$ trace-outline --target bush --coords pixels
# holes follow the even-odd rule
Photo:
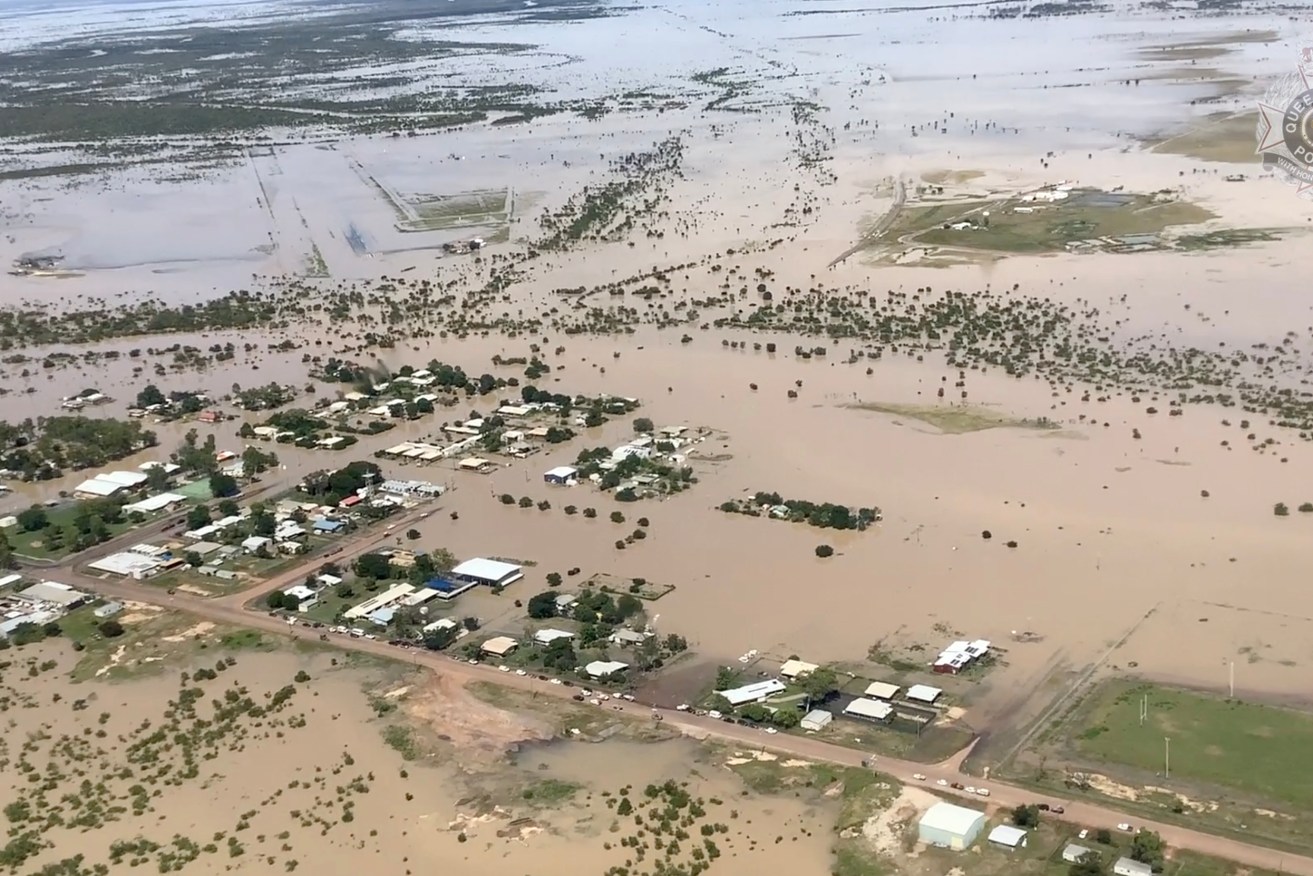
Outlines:
[[[125,631],[123,626],[119,622],[112,619],[103,621],[98,625],[98,629],[102,636],[109,638],[114,638],[122,635]]]
[[[1313,502],[1303,502],[1297,509],[1302,513],[1313,513]]]
[[[563,508],[565,515],[572,515],[576,514],[578,510],[576,506],[572,505],[568,505]]]
[[[1275,516],[1283,517],[1289,515],[1289,509],[1284,502],[1279,502],[1274,505],[1273,511]]]
[[[519,498],[518,504],[520,508],[529,508],[534,506],[534,500],[527,496]]]
[[[644,517],[640,517],[637,521],[637,526],[645,528],[650,525],[648,518]]]
[[[816,546],[815,551],[815,555],[820,558],[828,558],[834,554],[834,550],[831,546],[824,544]]]
[[[610,521],[616,524],[622,524],[625,520],[624,515],[618,511],[613,511],[610,515]]]
[[[500,502],[505,505],[511,505],[515,503],[515,498],[509,494],[502,494],[499,498]]]
[[[590,507],[583,510],[583,517],[590,519],[596,518],[597,514],[596,509]]]

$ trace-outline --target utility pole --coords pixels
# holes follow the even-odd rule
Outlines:
[[[1234,660],[1231,660],[1229,664],[1229,697],[1234,700],[1234,669],[1235,667]]]
[[[1165,778],[1170,778],[1170,737],[1164,737],[1165,747]]]

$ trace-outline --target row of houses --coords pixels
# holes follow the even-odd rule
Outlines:
[[[628,664],[622,661],[610,660],[596,660],[588,663],[582,667],[582,672],[589,677],[598,680],[610,679],[630,668]],[[480,644],[480,652],[486,655],[499,658],[505,658],[519,648],[520,643],[515,638],[503,635],[491,638]],[[540,631],[533,637],[538,644],[547,644],[557,639],[573,637],[572,633],[560,630]],[[554,634],[542,638],[541,633]]]

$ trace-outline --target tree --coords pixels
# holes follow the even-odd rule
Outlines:
[[[146,478],[146,486],[151,491],[161,491],[167,488],[170,483],[171,477],[163,465],[149,465],[145,470]]]
[[[771,722],[782,729],[791,729],[799,725],[802,716],[798,714],[796,710],[785,708],[778,708],[772,715]]]
[[[1096,842],[1103,845],[1112,845],[1112,835],[1110,830],[1106,828],[1098,828],[1094,835]]]
[[[166,398],[161,390],[154,384],[148,384],[136,395],[136,406],[139,408],[147,408],[153,405],[161,405],[166,403]]]
[[[273,452],[266,452],[255,446],[247,446],[241,456],[243,474],[247,477],[253,477],[262,473],[278,464],[278,457]]]
[[[460,630],[459,626],[445,626],[428,630],[424,635],[423,640],[425,648],[436,651],[445,649],[457,639]]]
[[[266,604],[270,609],[277,610],[284,607],[284,595],[282,591],[274,590],[266,598]]]
[[[1162,839],[1157,832],[1140,829],[1132,839],[1129,856],[1134,860],[1150,865],[1154,872],[1161,872],[1164,864],[1164,855]]]
[[[823,703],[838,686],[838,681],[835,671],[829,668],[822,667],[804,675],[798,680],[799,685],[808,697],[808,707],[814,701]]]
[[[738,674],[731,668],[727,666],[720,666],[717,670],[715,685],[716,690],[723,690],[732,688],[737,684],[738,678]]]
[[[618,524],[624,523],[625,519],[624,515],[619,511],[613,511],[610,515],[611,522]]]
[[[711,696],[708,702],[709,709],[720,712],[723,714],[730,714],[733,710],[733,706],[727,698],[717,692]]]
[[[417,540],[421,537],[421,533],[416,529],[412,528],[407,530],[406,535],[407,540]]]
[[[469,632],[477,631],[480,627],[480,622],[477,617],[468,616],[462,619],[462,624]]]
[[[334,592],[337,597],[344,599],[351,599],[355,594],[354,587],[351,582],[343,581],[334,586]]]
[[[654,431],[654,425],[652,419],[645,417],[638,417],[633,422],[633,428],[636,433],[650,433]]]
[[[199,504],[192,507],[188,512],[186,519],[186,524],[189,529],[194,530],[208,525],[211,521],[210,509],[204,504]]]
[[[0,569],[12,569],[17,567],[17,562],[13,554],[12,547],[5,533],[0,530]]]
[[[225,499],[216,504],[217,513],[223,517],[236,516],[241,512],[236,502],[231,499]]]
[[[558,572],[551,572],[546,576],[546,580],[549,586],[554,587],[559,587],[563,581],[561,574]]]
[[[97,627],[102,636],[109,638],[114,638],[120,636],[124,633],[124,628],[119,622],[112,619],[102,621]]]
[[[1277,516],[1289,516],[1289,508],[1284,502],[1279,502],[1274,505],[1274,514]]]
[[[597,516],[597,512],[595,508],[588,507],[583,510],[582,514],[585,518],[592,519]]]
[[[1019,804],[1012,811],[1011,816],[1013,823],[1019,827],[1026,828],[1032,828],[1038,826],[1040,820],[1038,807],[1033,804]]]
[[[194,568],[201,566],[204,561],[201,555],[195,551],[186,551],[183,558],[188,565]]]
[[[49,524],[47,512],[40,506],[34,505],[22,511],[17,516],[17,520],[23,531],[28,532],[37,531],[46,528]]]
[[[1075,862],[1071,866],[1068,871],[1068,876],[1104,876],[1104,868],[1101,856],[1096,852],[1091,851],[1085,853]]]
[[[208,482],[211,493],[217,498],[231,497],[239,493],[239,487],[235,478],[230,475],[220,472],[215,472],[209,476]]]
[[[663,648],[671,654],[677,654],[687,650],[688,646],[686,639],[678,634],[671,633],[667,635],[663,643]]]
[[[360,577],[378,580],[391,577],[392,570],[388,558],[375,552],[369,552],[358,557],[354,564],[354,570]]]
[[[528,600],[527,609],[528,617],[535,619],[544,619],[556,616],[556,594],[549,590],[537,594]]]
[[[815,551],[815,555],[820,558],[827,558],[833,555],[834,550],[831,546],[824,544],[816,546]]]

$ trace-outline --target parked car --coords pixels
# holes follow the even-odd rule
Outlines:
[[[952,782],[950,785],[951,788],[958,790],[964,790],[964,785],[959,782]]]
[[[978,796],[985,797],[990,797],[990,791],[985,788],[978,788],[974,790]]]
[[[715,710],[711,710],[707,712],[707,715],[713,719],[719,719],[723,717],[719,711]]]
[[[927,778],[924,774],[916,773],[913,775],[913,779],[919,781],[923,781]]]
[[[1120,823],[1117,825],[1117,829],[1122,831],[1129,832],[1132,830],[1132,825],[1128,823]]]
[[[1041,811],[1049,811],[1051,806],[1047,803],[1037,803],[1037,809]]]
[[[1056,814],[1061,814],[1065,813],[1065,808],[1062,806],[1058,806],[1056,805],[1052,807],[1051,811]]]

